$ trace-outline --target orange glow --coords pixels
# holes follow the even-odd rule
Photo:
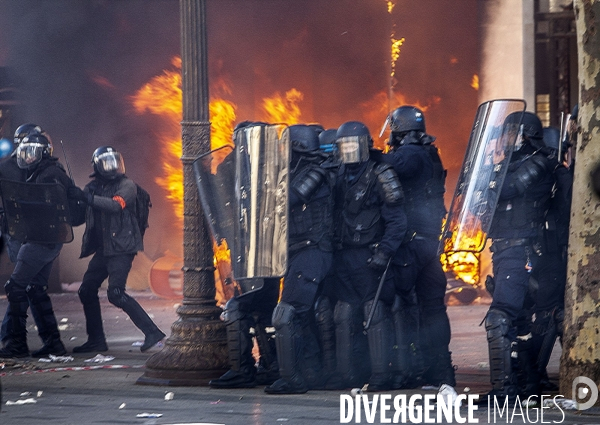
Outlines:
[[[400,53],[400,48],[403,44],[405,40],[405,38],[395,39],[392,34],[391,41],[391,65],[392,63],[391,70],[391,77],[395,77],[395,68],[396,62],[399,57]]]
[[[292,88],[286,92],[283,97],[278,91],[272,97],[263,99],[262,109],[264,114],[263,120],[270,123],[291,125],[299,123],[300,121],[301,112],[298,103],[303,100],[303,93],[294,88]]]
[[[479,90],[479,77],[476,73],[475,75],[473,75],[471,83],[471,87],[475,89],[475,90]]]

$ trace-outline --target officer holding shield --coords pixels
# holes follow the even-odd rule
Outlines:
[[[518,135],[505,178],[499,192],[498,200],[488,236],[492,239],[491,247],[494,279],[493,300],[485,319],[489,349],[491,382],[494,389],[488,394],[513,399],[519,394],[511,364],[511,345],[516,337],[516,322],[529,287],[530,271],[535,269],[539,250],[535,245],[538,230],[542,226],[552,193],[552,189],[554,181],[553,172],[555,165],[542,151],[544,147],[542,125],[538,117],[530,112],[515,112],[507,116],[504,125],[518,127]]]
[[[313,306],[321,283],[330,270],[332,261],[333,209],[332,187],[333,183],[331,173],[320,165],[327,157],[320,152],[318,134],[314,127],[298,124],[288,128],[291,147],[288,234],[288,269],[284,278],[284,284],[281,299],[273,313],[273,325],[276,331],[277,354],[281,378],[264,389],[269,394],[303,393],[312,388],[318,388],[323,385],[321,368],[320,351],[315,327]]]
[[[53,263],[61,251],[63,242],[41,243],[24,240],[18,247],[14,269],[9,280],[4,286],[9,304],[6,314],[6,337],[4,349],[0,349],[0,357],[24,357],[29,355],[26,326],[27,311],[30,304],[38,315],[38,325],[43,328],[44,344],[42,348],[33,352],[32,356],[64,355],[66,350],[60,338],[60,334],[51,301],[47,294],[48,280]],[[35,131],[23,137],[15,152],[18,168],[23,170],[24,180],[29,183],[55,183],[63,187],[68,194],[78,190],[56,158],[52,156],[52,143],[45,132]],[[39,199],[40,204],[44,204],[44,199]],[[43,233],[44,229],[40,228],[38,232]]]

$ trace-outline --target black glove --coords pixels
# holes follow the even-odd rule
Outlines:
[[[79,188],[79,187],[75,186],[72,186],[67,188],[67,198],[87,203],[88,202],[88,198],[84,191]]]
[[[369,268],[379,271],[383,270],[387,267],[390,257],[391,256],[380,250],[378,248],[371,257],[367,261]]]

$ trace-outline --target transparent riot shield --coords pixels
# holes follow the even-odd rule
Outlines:
[[[57,183],[48,183],[40,184],[1,180],[0,185],[5,216],[8,227],[8,234],[16,240],[24,242],[49,243],[70,243],[74,238],[72,230],[68,202],[65,188]]]
[[[236,158],[235,189],[237,213],[237,220],[234,227],[235,236],[232,252],[232,265],[234,277],[239,280],[257,278],[282,277],[287,269],[287,236],[289,155],[290,146],[289,131],[284,125],[272,125],[258,124],[244,127],[236,131],[234,135]]]
[[[524,100],[503,99],[485,102],[478,107],[464,160],[442,236],[441,247],[442,252],[479,252],[483,250],[509,162],[519,135],[520,124],[526,105]]]

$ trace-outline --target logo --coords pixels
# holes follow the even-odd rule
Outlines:
[[[574,379],[572,386],[572,398],[577,404],[577,410],[586,410],[590,408],[595,404],[598,399],[598,388],[594,382],[590,379],[584,376],[579,376]],[[589,399],[585,402],[581,403],[579,400],[584,400],[588,398],[589,395]]]

